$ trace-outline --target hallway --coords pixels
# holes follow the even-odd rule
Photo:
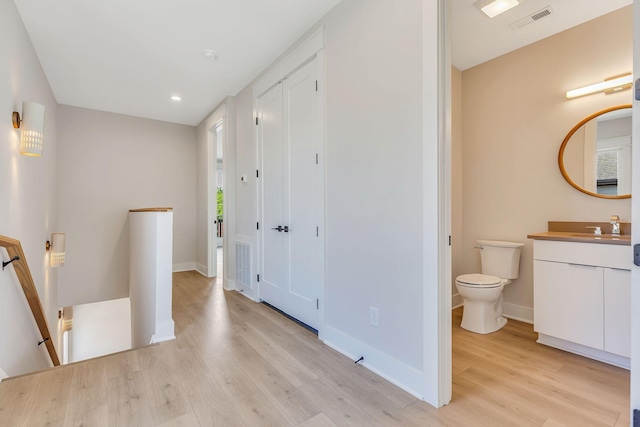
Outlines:
[[[453,311],[453,400],[449,406],[436,410],[324,345],[310,332],[263,305],[255,303],[234,292],[225,292],[216,280],[207,279],[194,272],[174,273],[174,316],[177,340],[49,370],[0,383],[0,426],[78,425],[93,426],[268,426],[423,426],[427,425],[482,426],[628,426],[629,375],[627,371],[536,344],[530,325],[512,321],[501,331],[487,336],[472,334],[459,328],[461,309]]]

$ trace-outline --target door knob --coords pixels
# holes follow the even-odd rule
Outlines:
[[[283,231],[283,227],[282,226],[278,226],[270,229],[275,230],[279,231],[277,232],[281,232]]]

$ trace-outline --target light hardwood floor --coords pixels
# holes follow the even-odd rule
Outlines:
[[[453,311],[453,400],[447,407],[435,409],[325,346],[310,332],[263,305],[255,303],[237,293],[223,291],[220,284],[192,272],[174,274],[174,316],[177,340],[53,369],[0,383],[0,426],[299,426],[310,427],[357,426],[628,426],[629,375],[627,371],[537,344],[531,325],[511,321],[502,331],[484,336],[470,333],[460,328],[461,309]]]

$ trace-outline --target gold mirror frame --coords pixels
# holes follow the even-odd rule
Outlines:
[[[573,187],[581,192],[589,195],[595,197],[607,199],[621,199],[630,198],[632,194],[616,195],[610,195],[598,194],[587,190],[581,187],[570,178],[565,168],[563,158],[564,152],[567,144],[576,131],[584,125],[584,124],[597,117],[612,111],[628,108],[632,108],[632,104],[625,104],[608,108],[595,113],[585,118],[572,128],[563,141],[558,154],[558,162],[561,173],[565,180]]]

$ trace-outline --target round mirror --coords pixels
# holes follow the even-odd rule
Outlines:
[[[621,105],[600,111],[586,118],[573,127],[567,135],[561,145],[558,158],[560,170],[567,182],[580,191],[595,197],[616,199],[627,198],[631,197],[631,105]]]

